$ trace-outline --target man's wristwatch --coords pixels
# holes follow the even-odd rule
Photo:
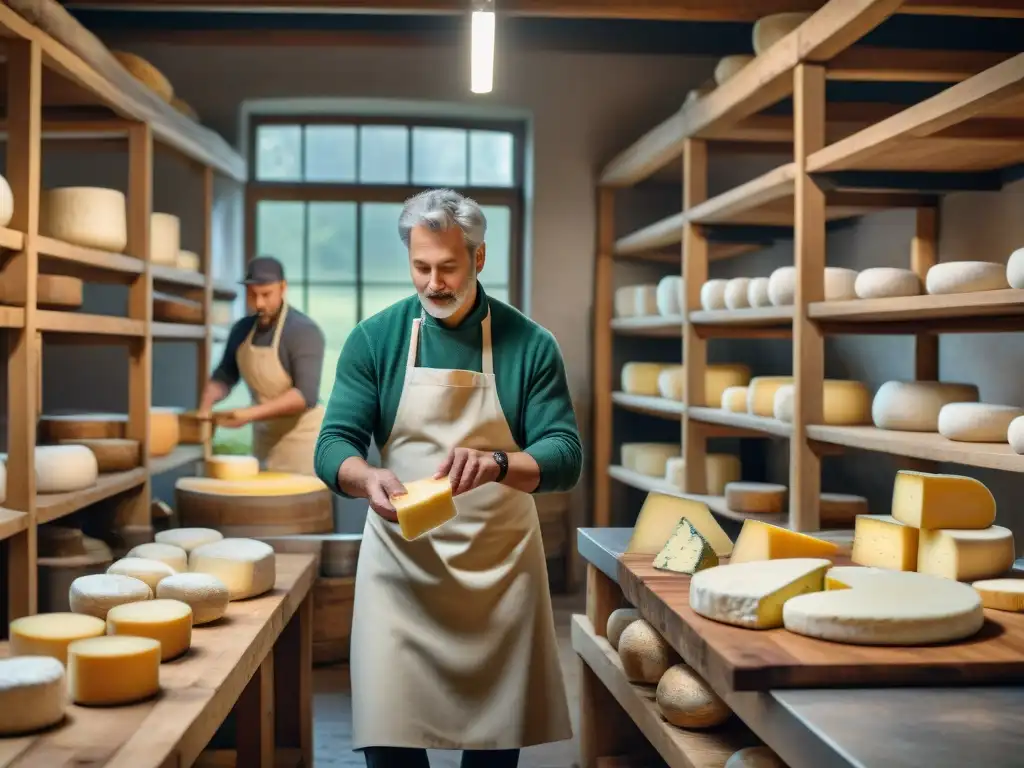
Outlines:
[[[509,466],[507,453],[501,451],[493,451],[493,457],[499,468],[499,473],[494,482],[500,483],[504,480],[507,474]]]

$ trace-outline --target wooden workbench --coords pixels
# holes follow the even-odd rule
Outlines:
[[[312,767],[312,605],[311,588],[316,574],[313,555],[279,554],[276,559],[277,579],[275,590],[258,598],[230,603],[225,619],[193,630],[191,649],[185,656],[161,665],[161,693],[155,698],[131,706],[96,708],[69,705],[64,723],[46,732],[22,738],[0,739],[0,768],[58,768],[71,765],[111,768],[184,768],[198,763],[233,764],[246,768],[268,768],[275,765],[275,747],[279,764]],[[234,708],[237,719],[237,754],[203,755],[203,751],[224,719]],[[0,644],[0,656],[7,656],[7,644]]]

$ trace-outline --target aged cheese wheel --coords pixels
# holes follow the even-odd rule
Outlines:
[[[676,727],[691,729],[710,728],[721,724],[731,716],[731,710],[704,680],[701,676],[685,664],[676,664],[668,669],[660,679],[656,692],[656,701],[660,712],[667,722]]]
[[[726,411],[742,413],[746,413],[747,392],[748,386],[731,386],[722,391],[721,408]]]
[[[648,396],[659,396],[659,377],[662,371],[670,367],[662,363],[640,362],[633,361],[624,364],[621,373],[621,386],[623,391],[629,394]]]
[[[99,472],[95,455],[86,446],[76,445],[46,445],[35,448],[36,492],[42,494],[67,493],[86,489],[96,484]]]
[[[136,557],[126,557],[114,562],[107,570],[107,574],[131,577],[143,582],[155,593],[157,585],[162,579],[175,573],[175,569],[163,561]]]
[[[1015,289],[1020,289],[1024,288],[1024,248],[1018,248],[1012,252],[1008,260],[1006,271],[1006,278],[1009,285]]]
[[[752,307],[767,307],[772,305],[769,293],[770,278],[766,277],[758,277],[750,280],[748,287],[748,304]]]
[[[111,189],[92,187],[64,187],[43,191],[40,196],[39,227],[40,234],[75,245],[100,249],[118,253],[123,252],[127,244],[126,198],[122,192]]]
[[[657,293],[657,284],[641,284],[622,287],[616,290],[614,305],[616,317],[624,317],[649,316],[658,314]]]
[[[837,301],[848,300],[856,298],[855,286],[858,272],[850,269],[835,267],[826,267],[824,274],[824,301]],[[769,279],[769,298],[772,306],[789,306],[794,304],[796,287],[796,272],[795,267],[787,266],[775,270]]]
[[[153,638],[118,635],[108,635],[103,637],[83,639],[70,644],[68,650],[69,697],[75,704],[105,706],[130,704],[154,696],[160,689],[161,643]]]
[[[169,322],[199,324],[203,324],[203,306],[200,302],[160,292],[153,292],[153,320],[157,322]]]
[[[189,271],[201,271],[201,260],[198,254],[191,251],[182,250],[178,252],[175,261],[175,265],[177,268]]]
[[[155,92],[164,101],[170,103],[173,98],[173,87],[169,80],[153,65],[138,55],[122,51],[111,51],[111,55],[125,68],[132,77]]]
[[[631,471],[650,477],[665,477],[666,463],[669,458],[678,457],[681,452],[680,443],[623,443],[621,447],[621,458],[623,467]]]
[[[138,441],[124,438],[81,438],[77,439],[60,439],[60,445],[82,445],[89,449],[96,457],[99,473],[127,471],[138,467],[140,463],[140,446]]]
[[[139,559],[162,562],[176,572],[186,571],[188,566],[188,554],[180,547],[164,543],[150,542],[135,546],[127,552],[126,559]]]
[[[624,630],[635,621],[642,619],[639,611],[633,608],[620,608],[611,612],[606,623],[606,636],[609,643],[613,649],[618,650],[620,638]]]
[[[746,54],[740,54],[738,55],[731,55],[723,57],[717,64],[714,71],[714,79],[717,84],[721,85],[736,75],[748,64],[753,61],[754,57]]]
[[[937,432],[939,415],[943,406],[949,403],[978,402],[979,397],[978,388],[971,384],[930,381],[887,381],[878,389],[872,404],[872,418],[874,425],[880,429],[919,432]]]
[[[984,607],[997,610],[1017,612],[1024,612],[1024,579],[1016,578],[998,578],[974,581],[971,586],[979,593]]]
[[[920,295],[922,291],[921,280],[916,273],[908,269],[884,267],[866,269],[859,273],[855,282],[854,289],[857,297],[863,299],[887,298]]]
[[[80,308],[83,302],[83,281],[76,277],[65,275],[39,274],[37,281],[37,306],[42,309],[64,310]],[[8,273],[4,273],[0,278],[0,303],[13,306],[25,306],[24,293]]]
[[[871,406],[872,400],[869,390],[862,382],[850,380],[824,380],[823,385],[823,409],[822,424],[838,426],[849,426],[870,424],[871,419]],[[794,420],[795,385],[790,384],[780,387],[775,394],[773,404],[773,418],[790,423]]]
[[[747,385],[747,404],[746,411],[750,414],[774,419],[775,396],[779,388],[793,383],[793,377],[773,376],[760,376],[750,379]]]
[[[750,307],[748,295],[750,279],[742,277],[729,280],[726,284],[724,294],[724,302],[727,309],[734,310]]]
[[[214,575],[204,573],[180,572],[159,581],[155,598],[162,599],[176,600],[187,604],[192,610],[192,625],[206,624],[220,619],[225,615],[229,602],[229,591],[225,584]]]
[[[939,411],[937,425],[939,434],[951,440],[962,442],[997,443],[1007,443],[1009,425],[1018,417],[1024,416],[1024,409],[1013,406],[971,402],[955,402],[945,404]]]
[[[253,456],[231,455],[215,455],[205,460],[205,473],[206,477],[224,480],[246,480],[256,478],[260,471],[259,460]]]
[[[206,573],[217,577],[228,588],[230,601],[241,600],[262,595],[273,588],[276,580],[276,563],[274,550],[263,542],[246,538],[227,538],[200,546],[189,553],[189,567],[191,572]]]
[[[771,47],[802,24],[812,14],[801,12],[776,13],[760,18],[755,22],[752,33],[752,43],[755,53],[759,55]]]
[[[176,508],[182,526],[213,528],[230,537],[253,537],[292,534],[327,533],[334,529],[332,495],[330,489],[315,477],[278,473],[261,473],[257,478],[240,481],[219,480],[212,478],[188,477],[177,479],[175,488]]]
[[[730,482],[725,487],[725,498],[728,509],[741,513],[772,514],[781,513],[786,510],[786,486],[771,483],[749,482]]]
[[[176,96],[170,100],[171,106],[180,113],[197,122],[200,121],[199,115],[192,106],[180,98]]]
[[[630,682],[656,685],[667,670],[679,661],[679,657],[674,650],[646,620],[640,619],[628,625],[619,637],[618,652],[627,678]]]
[[[682,314],[684,303],[684,285],[683,280],[680,276],[670,275],[665,277],[658,283],[656,291],[656,301],[658,313],[663,316],[677,316]]]
[[[110,608],[125,603],[152,599],[152,591],[146,583],[134,577],[118,574],[97,574],[78,578],[72,583],[69,592],[69,605],[72,612],[94,616],[105,620]]]
[[[741,476],[741,466],[739,458],[730,454],[706,454],[705,459],[705,477],[706,491],[708,495],[719,496],[724,494],[724,489],[728,483],[738,481]],[[684,486],[685,458],[681,457],[672,457],[666,463],[666,471],[665,478],[667,482],[682,490]]]
[[[329,578],[321,577],[315,580],[312,592],[313,602],[312,639],[314,664],[335,664],[348,660],[354,601],[355,578]]]
[[[149,428],[149,451],[151,457],[158,457],[168,455],[178,446],[179,438],[178,426],[180,409],[174,408],[154,407],[150,409]]]
[[[7,227],[13,218],[14,204],[13,192],[7,179],[0,175],[0,226]]]
[[[703,406],[716,408],[720,406],[724,391],[731,387],[745,385],[750,379],[750,368],[742,364],[715,364],[706,366]],[[671,366],[664,369],[659,376],[658,385],[660,395],[664,398],[682,401],[685,390],[685,366]]]
[[[180,251],[180,230],[181,226],[179,217],[164,212],[153,212],[151,216],[149,238],[149,258],[152,263],[167,266],[176,266],[178,255]]]
[[[757,746],[742,749],[731,755],[725,764],[724,768],[789,768],[768,746]]]
[[[1008,427],[1007,432],[1007,441],[1010,445],[1012,450],[1019,455],[1024,454],[1024,417],[1018,417],[1013,420]]]
[[[725,291],[728,281],[723,279],[713,279],[706,282],[701,288],[700,297],[702,308],[707,311],[725,309]]]
[[[112,553],[107,543],[82,535],[81,530],[53,525],[40,526],[37,548],[38,552],[38,595],[40,611],[48,613],[70,611],[69,591],[73,582],[80,577],[104,573],[113,561]]]
[[[68,414],[64,415],[45,415],[40,417],[40,430],[42,439],[49,442],[60,443],[64,441],[78,443],[84,440],[124,439],[127,421],[127,416],[123,414]],[[178,445],[178,421],[180,409],[173,408],[153,407],[150,412],[149,428],[150,432],[150,454],[157,457],[169,454]]]
[[[22,617],[11,622],[9,628],[10,641],[9,646],[11,656],[47,656],[66,664],[67,658],[67,648],[70,643],[80,639],[103,636],[106,632],[106,626],[104,621],[96,617],[68,612],[43,613]]]
[[[959,261],[935,264],[928,270],[925,281],[927,293],[933,295],[966,293],[1005,289],[1010,287],[1007,278],[1007,269],[1003,265],[982,261]]]
[[[60,723],[64,719],[67,691],[64,666],[56,659],[49,656],[31,655],[0,659],[0,737],[24,734],[40,731]]]

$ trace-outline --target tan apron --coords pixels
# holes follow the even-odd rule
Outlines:
[[[533,496],[497,483],[490,483],[456,497],[457,518],[413,542],[403,540],[397,525],[368,510],[357,567],[350,670],[353,695],[353,747],[388,746],[440,749],[511,749],[573,738],[556,641],[545,558]],[[382,461],[402,482],[433,476],[451,447],[519,451],[499,404],[493,371],[489,312],[483,323],[483,372],[416,367],[421,318],[413,322],[404,386],[392,433],[381,451]]]
[[[323,407],[318,405],[301,413],[253,423],[253,451],[265,471],[314,475],[314,451],[324,413]],[[288,310],[286,303],[281,310],[274,333],[271,345],[265,347],[253,345],[253,337],[257,327],[256,323],[244,342],[240,346],[235,356],[241,377],[246,383],[255,401],[261,404],[280,396],[293,388],[294,382],[280,361],[279,352],[280,340]]]

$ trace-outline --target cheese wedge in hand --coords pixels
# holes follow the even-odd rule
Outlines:
[[[449,477],[437,479],[430,478],[404,483],[407,493],[403,495],[391,497],[391,501],[396,510],[401,533],[406,540],[412,540],[442,525],[455,517],[457,512],[454,502]]]

